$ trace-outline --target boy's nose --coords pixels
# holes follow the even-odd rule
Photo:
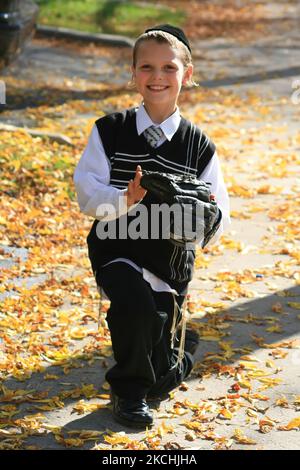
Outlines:
[[[153,69],[153,77],[157,79],[162,79],[163,77],[163,71],[159,69],[155,69],[154,71]]]

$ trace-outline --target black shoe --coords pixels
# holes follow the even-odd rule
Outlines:
[[[184,349],[185,351],[190,353],[190,354],[194,355],[196,351],[199,344],[199,334],[195,331],[187,328],[186,332]],[[179,339],[176,339],[174,346],[178,349],[180,342],[181,331],[178,332]]]
[[[148,426],[149,427],[153,425],[153,416],[145,400],[146,399],[127,399],[119,397],[111,390],[110,392],[111,400],[113,408],[113,415],[116,421],[121,424],[131,427],[144,428]]]

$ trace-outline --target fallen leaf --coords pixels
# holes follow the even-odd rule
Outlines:
[[[285,426],[280,426],[276,429],[280,430],[289,431],[289,430],[300,429],[300,417],[299,417],[292,420]]]
[[[275,425],[277,423],[274,421],[266,416],[261,420],[259,422],[259,428],[260,432],[265,433],[267,433],[271,431]]]
[[[254,445],[258,443],[252,439],[246,437],[240,429],[235,429],[234,434],[232,437],[235,441],[241,444]]]

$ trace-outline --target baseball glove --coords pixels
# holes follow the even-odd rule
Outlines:
[[[140,183],[140,185],[150,193],[160,203],[165,203],[172,207],[170,214],[170,222],[169,227],[170,241],[177,245],[184,245],[187,243],[198,243],[202,240],[201,247],[204,248],[220,226],[222,214],[215,201],[208,184],[192,175],[187,175],[164,173],[144,170]]]

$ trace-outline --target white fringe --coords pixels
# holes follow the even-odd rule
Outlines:
[[[180,313],[180,309],[176,301],[175,294],[171,294],[173,295],[174,308],[173,315],[173,321],[171,329],[171,348],[174,349],[174,342],[176,337],[176,333],[179,327],[181,327],[181,336],[178,351],[178,356],[177,361],[174,367],[179,366],[179,371],[182,372],[182,363],[184,356],[184,349],[187,323],[189,319],[189,314],[187,310],[187,303],[188,295],[186,295],[182,308],[182,317],[180,322],[176,328],[176,324]]]

